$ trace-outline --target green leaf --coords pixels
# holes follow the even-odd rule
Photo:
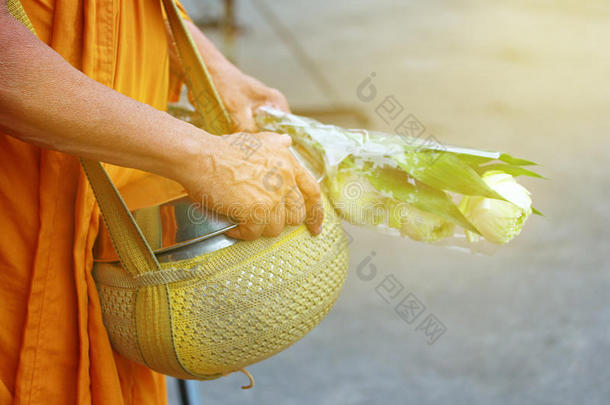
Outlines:
[[[374,169],[366,172],[366,177],[372,186],[384,193],[392,195],[393,198],[401,202],[410,204],[417,208],[435,215],[445,220],[456,224],[467,230],[480,234],[477,230],[463,215],[447,194],[440,190],[435,189],[419,182],[410,183],[407,174],[401,171],[392,169]]]
[[[472,155],[460,153],[455,155],[463,162],[471,166],[476,167],[482,164],[483,164],[487,163],[495,159],[487,157]]]
[[[523,167],[510,164],[502,163],[493,163],[495,164],[484,165],[474,169],[481,175],[487,171],[494,170],[498,170],[511,175],[515,177],[523,175],[537,178],[546,179],[546,178],[535,172],[524,168]]]
[[[472,166],[476,166],[490,162],[494,160],[499,160],[511,165],[520,166],[526,166],[537,165],[537,163],[520,158],[516,158],[511,155],[506,153],[481,151],[454,147],[450,147],[446,150],[455,154],[457,157],[464,162]]]
[[[436,189],[451,191],[465,195],[474,195],[503,200],[505,199],[493,190],[484,182],[479,174],[471,167],[463,162],[451,152],[442,152],[424,151],[407,153],[403,155],[393,157],[397,164],[412,177],[429,186]]]
[[[544,218],[544,214],[535,208],[533,207],[530,209],[532,209],[532,213],[539,216],[543,216]]]
[[[499,159],[500,160],[512,165],[522,166],[537,165],[537,163],[523,159],[517,158],[505,153],[501,153]]]

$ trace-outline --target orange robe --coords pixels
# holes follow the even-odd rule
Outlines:
[[[0,133],[0,405],[13,404],[166,404],[164,377],[113,352],[103,324],[97,292],[91,274],[93,245],[99,226],[95,202],[76,157],[39,148]],[[168,49],[160,0],[21,0],[41,40],[53,48],[75,67],[94,79],[126,95],[159,109],[166,109],[170,85]],[[119,187],[131,184],[144,173],[112,166],[111,175]]]

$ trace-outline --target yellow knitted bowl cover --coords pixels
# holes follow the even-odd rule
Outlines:
[[[210,379],[219,377],[276,354],[301,338],[320,322],[333,305],[338,296],[346,276],[348,261],[347,241],[340,223],[328,201],[324,198],[325,216],[323,232],[313,238],[304,226],[288,227],[278,237],[239,242],[231,246],[193,259],[162,264],[162,270],[133,277],[116,264],[98,263],[93,270],[102,306],[104,321],[114,348],[124,356],[142,363],[159,372],[181,378]]]

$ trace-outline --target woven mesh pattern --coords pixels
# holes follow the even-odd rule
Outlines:
[[[345,280],[348,264],[347,240],[333,210],[325,200],[326,216],[322,233],[312,238],[304,226],[288,228],[277,238],[261,238],[252,242],[241,242],[218,251],[185,261],[162,264],[163,271],[134,278],[118,266],[98,263],[94,272],[104,313],[104,318],[114,349],[127,357],[142,363],[134,331],[130,336],[123,328],[132,320],[134,302],[123,298],[140,288],[150,288],[154,285],[168,284],[172,338],[162,354],[176,356],[186,372],[196,378],[203,378],[225,374],[266,358],[284,349],[302,337],[321,321],[333,305]],[[170,375],[168,370],[156,369]]]
[[[139,350],[137,346],[134,312],[135,306],[135,290],[106,286],[98,283],[97,288],[99,297],[102,304],[102,313],[105,326],[112,341],[113,347],[121,352],[124,356],[142,363],[142,361]]]
[[[19,0],[8,0],[7,5],[8,10],[10,14],[32,32],[35,33],[35,31],[21,4]]]
[[[292,232],[262,251],[247,243],[239,248],[250,254],[251,258],[224,269],[223,273],[191,282],[176,283],[170,287],[173,321],[173,331],[177,352],[183,366],[192,373],[205,375],[234,370],[270,356],[284,349],[310,331],[330,310],[345,279],[348,258],[346,248],[336,249],[346,243],[338,222],[327,223],[320,237],[312,238],[307,231]]]

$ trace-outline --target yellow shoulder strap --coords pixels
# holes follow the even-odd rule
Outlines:
[[[91,185],[115,249],[123,266],[130,274],[134,275],[160,270],[160,265],[142,234],[129,210],[100,162],[81,158],[81,164]],[[216,89],[201,57],[180,15],[174,0],[162,0],[185,73],[185,81],[195,100],[195,107],[205,123],[204,127],[209,133],[220,134],[230,133],[231,120]],[[9,13],[34,33],[36,33],[19,0],[7,0]]]
[[[180,16],[178,8],[174,0],[161,0],[163,4],[185,75],[185,81],[192,94],[194,107],[201,116],[203,123],[203,127],[207,132],[218,135],[231,133],[231,119],[214,85],[211,77],[199,52],[183,20]]]

